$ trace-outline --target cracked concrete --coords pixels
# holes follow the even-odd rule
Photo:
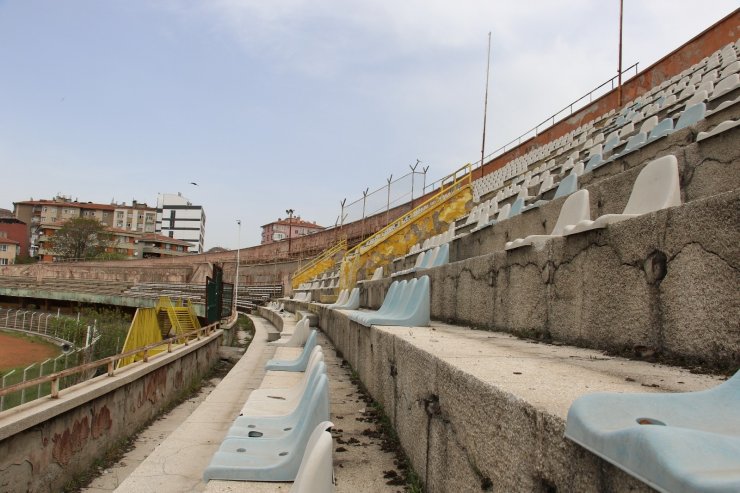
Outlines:
[[[615,224],[603,229],[549,241],[544,249],[522,248],[510,252],[496,251],[425,271],[431,278],[431,315],[433,319],[542,339],[633,355],[653,355],[673,361],[730,371],[740,365],[740,299],[737,295],[740,284],[740,194],[740,190],[719,194]],[[362,298],[370,308],[378,308],[391,281],[386,279],[364,283]]]
[[[575,347],[561,347],[518,339],[507,334],[475,330],[433,322],[431,327],[364,327],[349,320],[343,313],[312,305],[311,309],[320,314],[322,327],[358,373],[372,395],[386,407],[406,451],[429,491],[571,491],[651,491],[647,486],[563,438],[567,410],[574,399],[584,394],[599,391],[630,392],[672,392],[704,389],[720,383],[720,378],[691,374],[688,370],[606,356],[601,352]]]

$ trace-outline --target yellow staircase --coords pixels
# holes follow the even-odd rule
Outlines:
[[[126,352],[158,342],[172,336],[185,334],[201,327],[192,305],[189,301],[185,303],[181,302],[174,303],[167,297],[160,297],[155,308],[138,308],[121,352]],[[120,368],[141,359],[142,355],[134,355],[120,360],[117,367]],[[166,350],[167,345],[163,344],[162,346],[149,350],[149,354],[155,354]]]

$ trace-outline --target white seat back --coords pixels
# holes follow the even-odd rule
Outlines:
[[[634,184],[632,192],[623,213],[628,214],[643,214],[674,206],[681,205],[678,165],[676,157],[672,155],[668,155],[650,162],[639,174]]]

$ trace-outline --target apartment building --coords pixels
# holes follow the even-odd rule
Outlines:
[[[156,208],[148,207],[146,203],[139,203],[135,199],[129,207],[124,203],[120,205],[116,205],[113,215],[113,227],[129,231],[135,231],[145,233],[154,233],[156,230],[156,220],[157,212]]]
[[[262,231],[261,244],[266,244],[271,243],[289,238],[294,238],[311,234],[325,229],[325,227],[319,225],[314,222],[303,221],[299,216],[283,219],[280,218],[276,221],[267,224],[262,226]]]
[[[28,225],[28,242],[30,246],[27,254],[34,256],[38,255],[39,245],[39,240],[43,225],[59,225],[72,218],[83,217],[96,219],[107,227],[128,232],[154,233],[156,228],[156,209],[134,200],[130,206],[125,203],[100,204],[91,202],[82,202],[60,195],[50,200],[33,200],[14,202],[14,216]]]
[[[34,200],[14,202],[14,216],[29,225],[30,256],[38,255],[38,242],[42,224],[60,224],[72,218],[80,217],[93,218],[109,227],[113,227],[113,214],[116,208],[111,205],[74,201],[69,197],[59,195],[51,200]]]
[[[158,258],[188,255],[191,244],[185,241],[175,239],[153,233],[144,233],[109,227],[105,230],[110,236],[110,242],[105,249],[105,253],[122,255],[128,259],[145,258]],[[38,241],[38,255],[41,262],[55,262],[61,260],[55,256],[53,249],[49,246],[53,241],[54,234],[62,227],[63,223],[41,224]]]
[[[15,240],[8,238],[6,232],[0,230],[0,265],[8,265],[15,264],[16,258],[20,255],[21,249],[19,242]]]
[[[11,216],[4,216],[0,217],[0,235],[4,235],[5,238],[16,241],[20,248],[19,256],[30,256],[29,247],[29,229],[27,224],[20,220]]]
[[[156,232],[167,237],[185,241],[191,244],[194,253],[202,253],[204,248],[205,227],[206,217],[202,206],[192,204],[188,199],[178,192],[177,194],[159,194],[157,199],[156,220]]]

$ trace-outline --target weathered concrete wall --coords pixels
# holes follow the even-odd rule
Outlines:
[[[163,354],[145,363],[137,363],[116,373],[115,377],[101,376],[71,389],[62,391],[58,400],[44,399],[0,413],[0,491],[56,492],[61,490],[70,479],[86,470],[108,450],[137,430],[200,380],[218,360],[218,350],[221,340],[221,330],[170,354]]]
[[[695,133],[704,129],[704,124],[694,129],[685,129],[653,143],[638,151],[596,169],[579,177],[579,188],[589,190],[592,219],[607,213],[621,213],[626,205],[638,174],[651,160],[667,155],[675,155],[678,161],[682,201],[686,203],[725,192],[740,189],[740,148],[736,145],[740,135],[740,128],[736,128],[719,137],[695,143]],[[450,260],[455,261],[482,255],[503,249],[506,242],[532,234],[549,234],[555,225],[565,198],[550,201],[546,206],[531,210],[490,227],[465,236],[450,245]],[[415,259],[411,256],[404,265],[409,268]]]
[[[349,320],[342,313],[311,305],[308,309],[320,315],[320,326],[357,373],[371,395],[380,403],[389,417],[414,468],[430,493],[460,491],[603,492],[648,492],[650,488],[564,438],[564,419],[548,414],[528,403],[446,362],[398,336],[392,328],[367,328]]]
[[[574,345],[637,355],[654,353],[668,359],[731,370],[740,367],[740,299],[737,295],[740,284],[740,189],[716,195],[612,225],[608,228],[551,240],[543,250],[526,247],[508,252],[500,250],[459,261],[416,275],[429,274],[431,281],[431,318],[456,324],[502,331],[524,336],[559,341]],[[376,308],[380,305],[391,279],[367,282],[362,296],[363,305]]]

